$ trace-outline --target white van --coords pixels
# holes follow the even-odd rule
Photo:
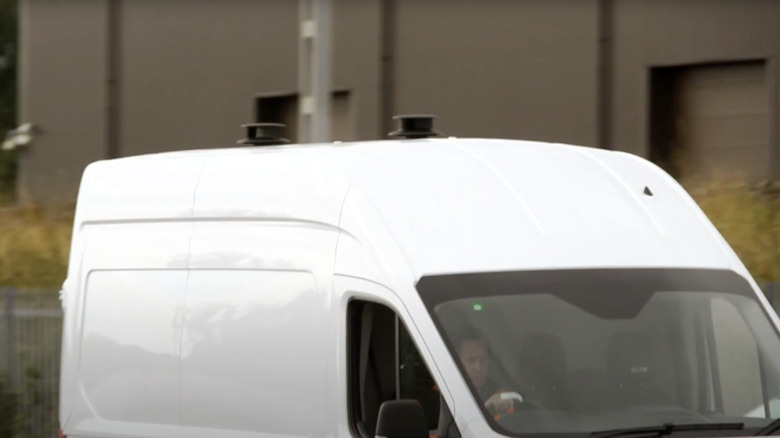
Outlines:
[[[86,168],[79,193],[68,276],[63,288],[64,324],[60,413],[61,432],[68,437],[239,438],[427,438],[430,434],[444,438],[661,436],[741,436],[774,433],[780,391],[780,342],[777,316],[737,256],[685,191],[668,175],[648,161],[626,153],[528,141],[440,138],[401,130],[399,140],[307,145],[273,145],[165,153],[97,162]]]

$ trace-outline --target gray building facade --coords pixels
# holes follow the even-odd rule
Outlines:
[[[734,170],[752,182],[777,179],[780,28],[780,0],[333,0],[332,127],[334,140],[385,139],[395,113],[430,113],[438,115],[437,130],[458,137],[496,137],[560,142],[627,151],[658,161],[679,177]],[[37,125],[36,139],[20,157],[19,194],[22,202],[73,202],[82,170],[91,161],[153,152],[233,146],[244,134],[239,124],[255,121],[280,121],[288,124],[288,135],[294,139],[299,105],[298,75],[299,2],[292,0],[20,0],[20,121]]]

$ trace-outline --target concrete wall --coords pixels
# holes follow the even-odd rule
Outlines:
[[[481,2],[462,0],[334,0],[333,88],[349,91],[356,139],[385,138],[390,115],[405,113],[433,113],[439,115],[436,126],[447,135],[533,139],[595,146],[599,144],[601,31],[606,28],[613,34],[604,47],[612,47],[611,111],[607,125],[613,148],[649,156],[649,70],[654,66],[684,65],[713,61],[767,59],[773,123],[770,139],[777,150],[778,65],[780,46],[780,2],[773,0],[524,0]],[[20,184],[23,199],[49,202],[57,197],[73,201],[80,173],[88,162],[114,154],[121,156],[171,150],[230,146],[245,134],[238,125],[254,120],[254,96],[298,92],[298,2],[293,0],[155,0],[21,0],[20,122],[36,122],[44,130],[22,160]],[[112,1],[116,8],[115,38],[111,38],[109,19]],[[110,65],[116,69],[116,88],[109,88]],[[612,16],[610,26],[600,27],[600,16]],[[599,15],[605,5],[613,4],[612,14]],[[115,122],[109,109],[116,104]]]
[[[780,2],[773,0],[684,0],[619,0],[615,2],[614,20],[614,102],[612,118],[614,148],[628,151],[648,157],[650,136],[649,127],[649,71],[651,67],[730,61],[768,59],[769,95],[774,109],[770,137],[775,150],[778,146],[776,133],[779,120],[776,109],[780,96],[775,85],[780,77],[776,61],[780,52]]]
[[[274,0],[174,0],[132,1],[124,0],[121,6],[121,45],[120,106],[121,156],[161,151],[235,146],[235,141],[245,135],[239,124],[253,122],[253,96],[263,92],[295,91],[297,87],[297,53],[298,17],[297,2]]]
[[[24,201],[73,202],[82,170],[91,161],[109,157],[109,106],[116,106],[115,156],[124,156],[175,150],[232,146],[245,134],[238,125],[254,120],[254,98],[258,95],[296,93],[298,89],[298,2],[286,0],[157,0],[148,2],[121,0],[116,2],[115,39],[109,37],[109,0],[21,0],[22,51],[20,97],[21,120],[35,121],[44,131],[22,160],[20,184]],[[381,0],[334,0],[333,88],[350,92],[350,105],[357,139],[374,139],[382,136],[379,116],[380,90]],[[109,93],[109,53],[113,53],[116,72],[116,93]]]
[[[382,0],[333,0],[333,66],[332,81],[335,90],[348,90],[350,94],[350,108],[355,126],[355,138],[362,140],[382,138],[380,114],[381,98],[381,66],[380,51],[382,42],[381,27]]]
[[[21,0],[20,8],[19,122],[34,122],[40,129],[32,147],[22,153],[20,158],[19,195],[23,202],[34,200],[49,203],[73,202],[83,168],[92,161],[104,158],[106,143],[106,60],[107,2],[91,0]]]
[[[593,0],[563,0],[549,1],[527,0],[482,2],[466,0],[397,0],[396,108],[398,113],[433,113],[440,116],[437,125],[446,135],[530,139],[595,145],[597,140],[597,57],[598,31],[597,2]]]

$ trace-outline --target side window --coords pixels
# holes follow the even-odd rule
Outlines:
[[[716,396],[720,398],[724,415],[744,416],[757,409],[763,411],[763,406],[761,390],[761,376],[758,350],[753,337],[739,312],[730,301],[722,298],[716,298],[711,301],[711,307],[714,353],[712,359],[716,369],[714,373],[715,387],[721,389]]]
[[[441,406],[437,385],[402,322],[391,309],[383,305],[367,301],[353,300],[348,307],[348,370],[349,418],[354,434],[361,438],[374,438],[379,408],[383,402],[396,399],[416,399],[423,407],[431,436],[458,438],[447,406]],[[442,431],[437,431],[441,417],[445,426]]]

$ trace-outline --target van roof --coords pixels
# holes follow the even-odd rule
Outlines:
[[[365,214],[377,214],[417,275],[526,268],[573,267],[699,267],[740,269],[741,263],[687,193],[667,174],[648,161],[626,153],[566,145],[514,140],[432,138],[413,140],[393,140],[171,152],[103,161],[91,164],[85,172],[79,194],[76,229],[87,222],[113,222],[155,220],[223,220],[228,219],[307,222],[337,229],[343,225],[342,209],[349,193]]]

